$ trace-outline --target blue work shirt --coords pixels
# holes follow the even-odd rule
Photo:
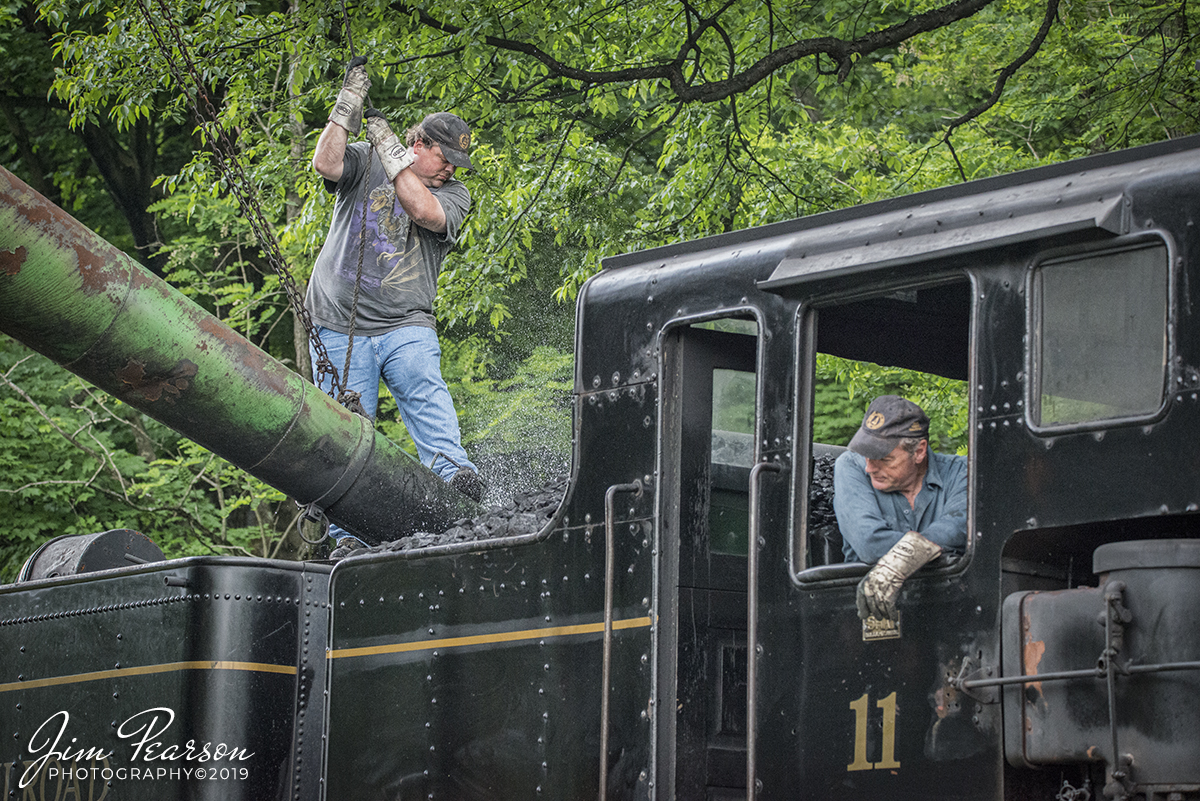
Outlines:
[[[967,538],[967,462],[965,457],[940,454],[927,450],[929,466],[913,508],[902,492],[883,492],[875,489],[865,471],[866,458],[859,454],[847,450],[835,461],[833,505],[843,540],[843,551],[847,561],[877,562],[909,531],[915,531],[948,551],[963,552]]]

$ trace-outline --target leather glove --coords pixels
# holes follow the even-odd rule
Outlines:
[[[896,601],[904,581],[922,567],[942,553],[941,547],[914,531],[909,531],[884,555],[859,583],[856,594],[856,603],[859,617],[865,621],[868,617],[892,620],[897,620]]]
[[[367,137],[375,149],[389,181],[394,181],[397,175],[415,161],[416,157],[412,150],[406,148],[397,135],[393,133],[384,115],[376,109],[369,109],[366,114]]]
[[[342,87],[329,116],[329,121],[336,123],[352,134],[361,132],[364,102],[371,83],[365,68],[367,60],[366,56],[358,56],[350,61]]]

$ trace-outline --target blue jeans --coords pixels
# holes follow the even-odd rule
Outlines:
[[[364,411],[373,422],[378,406],[379,385],[381,378],[396,401],[401,418],[417,448],[419,460],[448,482],[461,467],[478,471],[462,447],[459,425],[451,396],[440,370],[440,346],[435,330],[420,326],[406,326],[378,336],[355,335],[348,379],[342,376],[343,386],[360,394]],[[340,373],[344,368],[349,336],[323,327],[318,327],[318,333],[332,362]],[[330,535],[337,539],[350,535],[331,523]],[[328,392],[329,381],[327,376],[318,386]],[[315,365],[316,355],[310,344],[310,351]]]

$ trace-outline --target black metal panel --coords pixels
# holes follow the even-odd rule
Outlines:
[[[594,796],[599,770],[602,638],[604,614],[604,497],[608,486],[642,480],[645,492],[617,495],[615,522],[614,639],[609,721],[608,778],[610,799],[649,798],[651,777],[650,731],[656,708],[652,685],[653,560],[658,546],[652,522],[656,496],[655,443],[658,416],[656,385],[644,379],[632,385],[610,386],[577,399],[576,482],[561,525],[541,541],[450,555],[415,554],[345,560],[334,569],[326,775],[329,797],[450,798],[456,799],[579,798]]]
[[[1001,782],[1000,716],[998,706],[980,704],[950,687],[947,680],[957,674],[965,657],[975,657],[977,640],[986,634],[988,619],[975,608],[961,583],[921,576],[909,580],[904,594],[900,639],[865,642],[854,604],[854,582],[791,594],[787,600],[764,605],[759,614],[763,645],[758,750],[761,799],[790,799],[801,787],[805,797],[825,799],[982,799],[999,797]]]
[[[368,557],[340,562],[333,575],[326,780],[329,798],[461,799],[582,798],[593,796],[598,781],[604,593],[604,531],[601,506],[591,523],[557,529],[545,540],[524,545],[444,556]],[[609,757],[609,799],[648,798],[650,726],[653,709],[651,681],[651,614],[652,534],[648,518],[628,516],[625,504],[618,508]]]
[[[588,392],[635,380],[634,371],[643,378],[659,370],[659,338],[670,321],[704,317],[711,318],[763,313],[770,315],[781,314],[791,305],[759,290],[755,282],[770,271],[782,256],[785,242],[763,241],[746,247],[708,255],[702,258],[672,258],[649,261],[617,271],[605,271],[592,278],[581,291],[577,319],[576,346],[577,391]],[[787,323],[774,331],[782,334]]]
[[[0,678],[0,726],[6,734],[0,760],[5,766],[6,797],[53,798],[98,798],[106,786],[114,799],[257,799],[316,795],[318,782],[301,764],[319,742],[319,731],[306,737],[295,711],[299,705],[321,720],[321,696],[310,693],[322,680],[323,661],[306,655],[306,636],[321,633],[324,618],[328,567],[249,559],[189,559],[130,570],[95,573],[69,580],[32,582],[0,589],[0,651],[6,655]],[[42,756],[50,757],[41,765],[27,797],[17,792],[24,770]],[[216,759],[218,752],[232,749],[236,756]]]

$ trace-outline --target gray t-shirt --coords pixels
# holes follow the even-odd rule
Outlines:
[[[413,223],[400,204],[377,158],[371,156],[366,211],[366,238],[354,333],[368,336],[379,335],[404,326],[417,325],[436,329],[433,306],[442,261],[454,243],[472,201],[465,184],[453,179],[430,190],[445,212],[447,231],[441,235]],[[335,184],[326,180],[326,189],[336,195],[330,231],[314,265],[306,295],[306,305],[315,324],[348,334],[363,223],[363,184],[371,151],[369,143],[357,142],[346,147],[342,178]]]

